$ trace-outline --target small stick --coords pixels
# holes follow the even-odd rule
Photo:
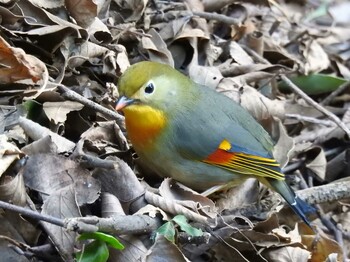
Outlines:
[[[350,81],[347,81],[341,85],[328,96],[322,101],[319,103],[324,106],[329,104],[336,96],[342,93],[347,89],[350,87]]]
[[[123,125],[124,117],[121,115],[98,104],[82,96],[66,87],[62,85],[58,85],[57,88],[60,93],[62,97],[66,98],[70,100],[76,101],[97,111],[117,121],[118,125],[124,126]]]
[[[240,21],[239,19],[232,18],[225,15],[219,14],[214,12],[214,13],[194,11],[193,14],[194,15],[204,18],[208,20],[214,20],[230,25],[239,25],[244,21]]]
[[[319,119],[312,117],[304,116],[297,114],[286,114],[285,116],[289,118],[291,118],[295,119],[299,121],[303,121],[315,124],[322,125],[329,127],[334,127],[335,125],[333,121]]]
[[[340,127],[347,135],[350,139],[350,131],[348,127],[334,114],[316,102],[298,87],[289,79],[284,75],[281,75],[282,80],[297,94],[305,100],[306,102],[314,107],[328,117]]]
[[[334,114],[316,102],[304,92],[297,86],[288,78],[284,75],[281,75],[281,79],[298,95],[304,99],[307,103],[328,117],[342,129],[347,135],[350,139],[350,131],[348,127]],[[262,57],[253,50],[247,47],[243,46],[244,49],[256,59],[260,62],[263,63],[267,64],[271,64],[270,62]]]
[[[46,215],[44,215],[30,209],[19,206],[14,205],[3,201],[0,201],[0,208],[16,212],[34,219],[39,221],[43,221],[62,227],[64,226],[64,221],[61,219]]]

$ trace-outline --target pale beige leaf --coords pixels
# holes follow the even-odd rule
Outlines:
[[[43,105],[43,109],[48,118],[52,121],[57,124],[60,123],[64,123],[67,119],[67,114],[73,111],[77,111],[81,110],[84,106],[78,102],[72,101],[64,101],[62,102],[45,102]]]

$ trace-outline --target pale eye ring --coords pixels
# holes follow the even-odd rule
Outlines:
[[[144,90],[145,93],[148,94],[152,94],[154,92],[155,88],[153,83],[151,82],[147,84]]]

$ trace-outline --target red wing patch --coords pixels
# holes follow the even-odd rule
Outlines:
[[[205,159],[202,161],[208,164],[214,165],[227,170],[237,173],[245,175],[263,177],[268,177],[273,178],[279,180],[284,180],[284,174],[280,170],[280,165],[275,159],[262,157],[244,153],[234,152],[230,152],[232,146],[227,140],[223,140],[217,149]]]

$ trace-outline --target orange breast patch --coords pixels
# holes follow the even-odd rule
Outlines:
[[[155,138],[159,135],[160,131],[164,128],[166,124],[166,120],[165,116],[163,112],[146,105],[138,105],[136,104],[125,107],[123,111],[125,115],[125,121],[128,135],[133,145],[138,148],[142,148],[146,147],[151,146]]]

